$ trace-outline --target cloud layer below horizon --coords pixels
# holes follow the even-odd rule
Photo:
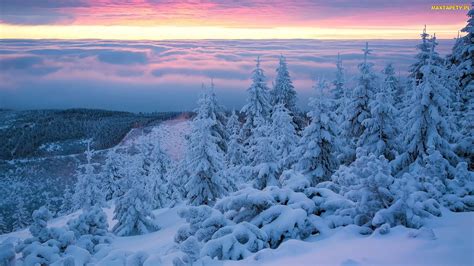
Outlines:
[[[357,72],[357,65],[363,58],[361,50],[366,42],[361,41],[275,40],[220,40],[182,41],[111,41],[89,40],[66,41],[52,40],[0,40],[0,108],[27,109],[62,108],[86,107],[139,112],[192,110],[195,105],[202,83],[209,84],[212,77],[220,101],[229,109],[239,109],[245,101],[246,96],[245,92],[250,84],[250,74],[255,65],[255,58],[260,55],[270,88],[271,87],[280,54],[286,55],[290,72],[299,95],[301,107],[305,107],[309,97],[313,95],[312,87],[315,78],[334,79],[336,55],[340,52],[347,75],[348,82],[352,83],[351,77]],[[407,72],[408,67],[414,60],[416,40],[375,40],[369,42],[373,53],[369,58],[378,73],[389,62],[393,63],[402,76]],[[437,50],[444,55],[449,53],[453,40],[441,40]]]

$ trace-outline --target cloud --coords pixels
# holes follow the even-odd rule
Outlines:
[[[239,109],[246,100],[246,90],[250,84],[250,78],[257,55],[261,55],[262,63],[270,88],[278,63],[278,58],[282,52],[286,56],[290,73],[299,96],[299,106],[307,107],[307,99],[314,94],[312,87],[315,78],[322,77],[330,80],[334,79],[335,62],[339,51],[347,74],[348,87],[352,85],[354,75],[358,73],[357,66],[362,60],[362,49],[366,41],[269,40],[261,41],[126,41],[79,40],[75,41],[43,40],[0,40],[0,106],[17,109],[87,107],[134,111],[148,111],[193,110],[202,83],[209,83],[213,77],[219,99],[226,107]],[[368,59],[375,64],[374,68],[377,73],[389,62],[393,62],[395,67],[403,76],[414,59],[417,41],[411,40],[398,40],[391,41],[373,40],[368,43],[375,51]],[[453,40],[440,40],[440,44],[437,48],[441,54],[449,54]]]
[[[16,77],[26,76],[30,75],[33,76],[43,76],[59,71],[60,67],[52,65],[47,65],[42,57],[28,55],[26,56],[4,57],[0,57],[0,70],[6,74]]]
[[[212,68],[200,68],[178,67],[161,67],[155,69],[151,71],[152,75],[157,77],[161,77],[166,75],[175,74],[183,76],[194,76],[207,77],[206,79],[214,78],[227,79],[239,79],[244,80],[249,78],[250,74],[239,70],[225,69],[210,67]]]
[[[64,1],[44,0],[39,1],[33,0],[16,1],[14,0],[2,0],[1,4],[2,14],[0,17],[0,22],[11,24],[27,25],[67,23],[72,23],[75,16],[71,13],[66,11],[65,9],[84,7],[90,6],[86,1],[80,1],[68,0]]]
[[[111,64],[125,65],[136,64],[147,64],[148,62],[148,58],[146,53],[142,52],[121,51],[119,50],[111,50],[109,51],[105,51],[98,54],[98,59],[99,61]]]
[[[116,72],[118,76],[127,77],[137,77],[142,76],[146,73],[142,70],[128,69],[121,69]]]
[[[79,0],[63,0],[59,1],[55,0],[40,0],[42,1],[34,0],[24,0],[20,1],[14,0],[2,0],[2,7],[5,8],[16,8],[16,9],[28,7],[31,8],[53,8],[76,7],[87,7],[91,5],[87,1]]]
[[[356,27],[377,25],[392,26],[407,26],[429,24],[444,24],[457,25],[466,19],[458,12],[433,12],[430,7],[437,1],[427,0],[412,1],[406,0],[382,1],[378,0],[355,1],[351,0],[320,1],[306,0],[277,0],[273,1],[255,0],[215,0],[201,1],[193,0],[185,1],[153,0],[102,0],[98,1],[88,0],[67,0],[63,1],[45,0],[27,0],[23,1],[3,0],[1,4],[2,14],[0,21],[10,24],[64,24],[87,25],[187,25],[238,27],[259,27],[263,28],[291,26],[320,27]],[[469,0],[462,0],[459,4],[470,4]]]
[[[236,55],[230,54],[217,54],[214,56],[218,59],[220,59],[232,62],[238,62],[242,60],[242,58]]]
[[[19,69],[26,69],[42,63],[43,61],[44,60],[40,57],[34,56],[17,56],[13,57],[6,57],[0,58],[0,69],[4,70]]]

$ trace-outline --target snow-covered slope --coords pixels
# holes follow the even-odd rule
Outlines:
[[[474,265],[474,230],[472,226],[474,219],[474,213],[453,213],[445,210],[443,217],[432,219],[426,229],[417,235],[413,235],[413,230],[399,226],[391,229],[390,233],[386,235],[375,234],[368,236],[362,236],[349,226],[332,230],[320,236],[316,236],[306,241],[290,240],[284,243],[277,250],[264,250],[241,262],[235,263],[228,263],[228,265],[336,265],[346,266],[367,265]]]
[[[417,234],[413,234],[414,230],[401,227],[392,228],[389,234],[381,235],[376,233],[369,236],[362,236],[351,227],[333,229],[305,241],[295,240],[285,241],[277,250],[265,249],[241,261],[214,261],[218,265],[339,265],[343,266],[374,265],[474,265],[474,212],[454,213],[444,209],[442,217],[432,219],[427,226]],[[159,231],[141,236],[115,237],[110,247],[95,255],[101,258],[101,265],[124,265],[127,258],[140,254],[147,257],[144,265],[172,265],[172,260],[179,254],[174,244],[173,238],[177,230],[184,222],[177,214],[177,210],[183,206],[155,210],[156,219],[161,228]],[[24,230],[0,236],[0,242],[6,239],[23,239],[29,236],[28,230]],[[55,219],[50,222],[50,226],[64,226],[68,220],[78,215],[78,213]],[[114,225],[112,209],[106,209],[110,227]]]
[[[338,265],[345,266],[370,265],[474,265],[474,212],[454,213],[446,210],[441,218],[435,218],[417,235],[413,235],[414,230],[401,227],[393,228],[389,234],[385,235],[375,234],[368,236],[362,236],[350,227],[338,228],[313,237],[305,241],[295,240],[290,240],[284,243],[277,249],[265,249],[242,261],[225,261],[223,265]],[[149,255],[145,265],[171,265],[173,258],[177,255],[173,240],[174,234],[184,221],[177,216],[179,206],[171,209],[164,209],[155,211],[159,223],[162,229],[157,232],[141,236],[125,237],[117,237],[112,244],[111,248],[115,257],[142,251]]]
[[[391,229],[390,234],[382,235],[375,233],[369,236],[361,236],[354,227],[350,226],[328,230],[303,241],[299,240],[290,240],[285,242],[276,249],[264,249],[241,261],[211,261],[217,265],[330,265],[350,266],[365,265],[474,265],[474,212],[454,213],[444,209],[442,217],[430,219],[425,228],[417,232],[400,226]],[[130,265],[130,261],[138,257],[145,258],[145,265],[172,265],[173,259],[181,254],[174,243],[174,236],[180,226],[184,225],[184,220],[178,216],[177,211],[184,206],[180,205],[175,207],[155,210],[156,220],[161,229],[155,232],[139,236],[115,237],[110,245],[93,256],[99,265]],[[176,119],[161,124],[147,132],[159,141],[162,147],[172,158],[179,160],[182,156],[185,146],[185,136],[189,131],[189,122],[185,119]],[[15,242],[30,236],[28,230],[24,230],[0,236],[0,243],[6,240]],[[60,227],[66,225],[67,221],[78,216],[77,212],[70,215],[54,219],[49,222],[50,227]],[[134,132],[138,134],[131,134],[119,145],[128,145],[135,139],[144,135],[139,132]],[[110,228],[114,227],[113,212],[113,207],[105,209],[107,215]]]
[[[131,130],[119,144],[118,147],[130,145],[137,139],[141,137],[146,137],[158,141],[162,150],[175,160],[179,160],[183,157],[186,142],[185,137],[190,131],[190,122],[188,118],[184,116],[179,116],[179,117],[165,121],[156,126],[150,127],[145,129],[141,128]]]

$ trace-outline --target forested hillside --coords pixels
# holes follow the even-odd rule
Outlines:
[[[101,110],[81,109],[69,109],[67,110],[44,110],[22,111],[0,110],[0,139],[4,140],[0,144],[0,160],[6,160],[57,155],[65,155],[82,153],[86,150],[85,140],[92,140],[91,147],[97,150],[109,148],[117,144],[132,128],[146,126],[177,115],[177,113],[163,113],[137,114],[126,112],[118,112]]]

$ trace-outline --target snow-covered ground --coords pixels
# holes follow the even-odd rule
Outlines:
[[[186,142],[185,140],[185,136],[190,133],[190,122],[187,118],[183,117],[179,117],[175,119],[163,122],[159,127],[154,127],[151,133],[153,137],[160,140],[160,146],[164,152],[168,154],[172,159],[177,160],[181,159],[185,152],[185,146]]]
[[[428,221],[426,228],[418,231],[399,226],[391,229],[389,234],[383,235],[377,233],[367,236],[360,235],[354,226],[342,227],[326,231],[305,240],[289,240],[285,242],[276,249],[264,249],[241,261],[212,261],[212,265],[338,265],[343,266],[378,265],[474,265],[474,212],[454,213],[444,209],[442,217],[434,218]],[[112,244],[94,255],[100,261],[100,265],[127,265],[133,257],[146,257],[144,265],[172,265],[173,259],[181,254],[174,243],[174,237],[179,227],[184,224],[184,220],[178,216],[177,211],[184,206],[182,204],[172,208],[159,209],[154,211],[160,230],[149,234],[125,237],[114,237]],[[185,136],[189,131],[189,121],[184,119],[176,119],[165,122],[154,128],[148,134],[159,140],[163,150],[176,160],[181,158],[185,148]],[[29,237],[28,229],[0,236],[0,243],[7,239],[14,242]],[[78,217],[79,213],[73,214],[51,220],[48,226],[55,227],[65,226],[68,220]],[[105,210],[107,214],[110,228],[114,227],[113,212],[113,207]],[[126,145],[141,134],[132,134],[119,145]]]
[[[336,265],[344,266],[375,265],[474,265],[474,212],[456,213],[444,210],[442,217],[435,218],[428,222],[425,230],[421,230],[418,234],[413,234],[413,230],[398,226],[391,229],[390,233],[383,235],[375,233],[369,236],[362,236],[350,226],[342,228],[333,229],[305,240],[291,240],[284,242],[277,250],[265,249],[241,261],[234,261],[214,262],[218,265]],[[183,206],[179,206],[169,209],[167,208],[153,211],[161,228],[159,231],[145,235],[125,237],[115,237],[110,247],[95,256],[103,256],[102,265],[124,265],[127,257],[142,253],[146,254],[147,258],[144,265],[172,265],[172,261],[178,254],[174,244],[173,238],[177,230],[184,222],[177,214],[177,210]],[[15,239],[23,239],[29,236],[28,230],[24,230],[0,236],[0,242],[8,238]],[[78,213],[55,219],[50,222],[49,226],[61,226],[66,224],[67,220],[76,217]],[[110,227],[114,225],[112,209],[106,209]]]
[[[190,120],[183,116],[176,117],[178,118],[165,121],[161,123],[157,126],[152,127],[150,131],[145,133],[144,134],[145,130],[141,129],[134,129],[128,133],[126,137],[122,141],[118,146],[124,146],[129,145],[138,138],[143,137],[149,137],[153,139],[158,140],[160,145],[161,149],[173,159],[175,160],[179,160],[183,157],[186,142],[185,137],[190,131]]]
[[[242,261],[234,261],[216,262],[217,264],[230,265],[336,265],[347,266],[370,265],[474,265],[474,212],[455,213],[445,210],[442,217],[431,220],[425,229],[417,235],[413,235],[414,230],[401,227],[392,228],[389,234],[385,235],[375,234],[368,236],[362,236],[351,227],[339,228],[328,231],[320,235],[311,237],[305,241],[295,240],[285,241],[277,250],[265,249]],[[184,222],[177,214],[180,206],[170,209],[155,210],[156,217],[162,229],[154,233],[141,236],[123,237],[117,237],[114,241],[111,248],[115,254],[123,254],[143,251],[149,255],[145,265],[172,265],[172,260],[177,254],[173,243],[173,238],[177,230]]]
[[[350,227],[337,228],[319,236],[315,236],[306,241],[290,240],[284,243],[276,250],[263,250],[241,262],[245,265],[337,265],[345,266],[368,265],[474,265],[474,213],[453,213],[445,210],[443,217],[434,219],[430,222],[426,229],[417,235],[413,235],[413,230],[401,226],[393,228],[388,235],[373,234],[369,236],[362,236]],[[243,265],[231,262],[227,265]]]

